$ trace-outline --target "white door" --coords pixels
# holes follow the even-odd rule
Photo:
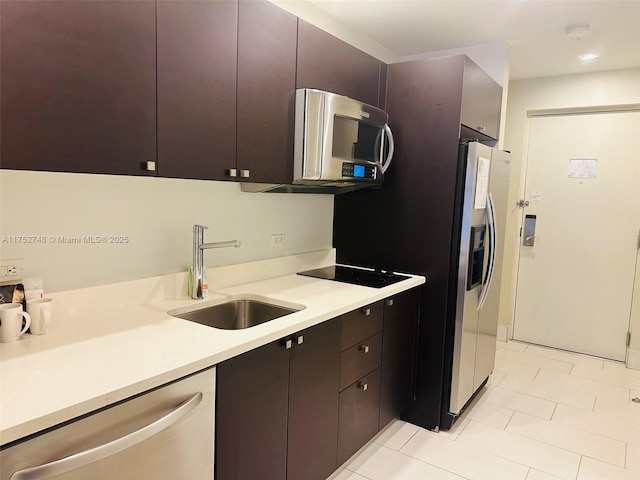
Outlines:
[[[640,212],[640,143],[637,136],[640,131],[640,111],[557,115],[532,117],[530,125],[525,197],[530,202],[523,213],[536,216],[534,246],[524,246],[521,239],[513,339],[619,360],[625,360],[627,333],[629,326],[634,280]]]

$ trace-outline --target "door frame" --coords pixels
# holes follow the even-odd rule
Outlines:
[[[529,155],[531,131],[531,122],[534,117],[544,117],[572,115],[607,113],[640,112],[640,102],[630,104],[602,105],[597,106],[573,107],[527,110],[525,123],[520,174],[517,199],[524,199],[529,163]],[[517,229],[515,237],[518,244],[513,260],[512,290],[507,337],[509,341],[513,340],[518,285],[522,244],[519,230],[524,227],[524,208],[520,207],[517,213]],[[633,352],[628,344],[626,348],[625,361],[627,365],[635,364],[633,368],[640,369],[640,352]],[[632,319],[633,311],[631,310],[629,320],[628,331],[632,333],[633,327]],[[635,278],[636,291],[640,290],[636,282],[640,282],[640,278]],[[640,263],[640,251],[636,261]],[[634,297],[632,297],[632,309]],[[637,303],[640,299],[635,299]]]

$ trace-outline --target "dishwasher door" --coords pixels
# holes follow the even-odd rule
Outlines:
[[[38,480],[42,479],[71,480],[159,480],[213,480],[215,368],[211,368],[66,424],[24,441],[9,446],[0,451],[0,480]]]

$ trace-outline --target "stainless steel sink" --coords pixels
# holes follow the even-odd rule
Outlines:
[[[251,298],[237,298],[232,300],[214,305],[203,307],[180,313],[176,310],[167,313],[179,318],[216,328],[230,330],[249,328],[304,309],[290,306],[277,305],[261,299]]]

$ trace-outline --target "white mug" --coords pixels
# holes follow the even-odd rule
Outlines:
[[[47,334],[51,325],[53,313],[53,301],[49,298],[39,298],[27,300],[27,311],[31,317],[31,334]]]
[[[0,342],[5,343],[14,342],[19,340],[20,336],[25,333],[30,326],[31,322],[31,318],[29,314],[22,309],[22,304],[18,303],[9,303],[7,304],[0,304]],[[26,325],[22,328],[23,316],[26,321]]]

